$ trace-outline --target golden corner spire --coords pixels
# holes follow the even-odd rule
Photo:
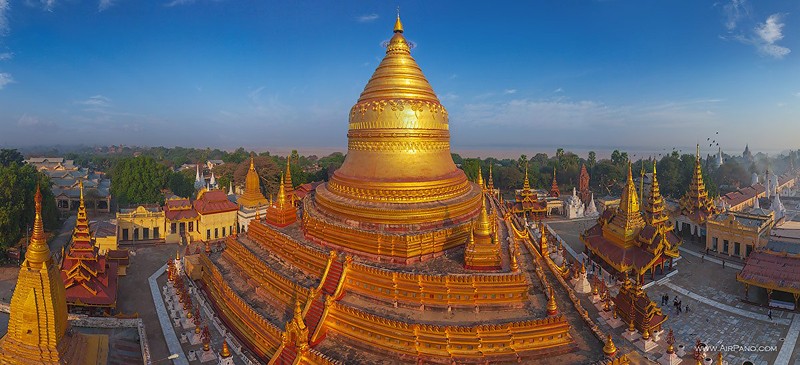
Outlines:
[[[277,205],[282,208],[285,204],[286,200],[285,195],[285,191],[284,176],[282,173],[281,176],[278,195],[277,198]]]
[[[484,181],[482,175],[482,170],[479,164],[478,169],[478,173],[477,175],[476,182],[483,190],[484,186]]]
[[[35,195],[35,218],[33,230],[30,242],[25,257],[26,261],[33,263],[42,263],[47,261],[50,257],[50,253],[43,227],[43,223],[41,211],[42,205],[42,196],[39,185],[37,188]]]
[[[398,5],[397,11],[397,15],[396,20],[393,31],[395,33],[403,33],[403,27],[402,23],[400,19],[400,10]]]
[[[490,221],[486,210],[485,197],[481,196],[481,206],[477,221],[475,227],[475,232],[483,236],[491,236],[492,232],[492,225]]]
[[[254,153],[251,152],[250,159],[250,163],[249,170],[255,171],[254,164]]]
[[[84,189],[83,180],[79,180],[80,199],[80,207],[84,207]]]

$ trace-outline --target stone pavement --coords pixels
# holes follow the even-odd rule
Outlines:
[[[694,250],[682,247],[678,247],[682,254],[688,254],[701,259],[702,260],[714,263],[721,265],[722,261],[716,258],[709,255],[704,255],[695,251]],[[744,266],[729,261],[725,261],[725,268],[730,268],[738,270],[742,270]]]
[[[795,315],[793,320],[784,340],[784,342],[776,359],[775,365],[788,365],[793,351],[796,352],[798,351],[796,346],[798,338],[800,334],[800,315]],[[800,363],[800,355],[798,355],[795,364]]]
[[[170,354],[176,354],[180,355],[177,359],[173,360],[173,364],[182,365],[190,365],[184,353],[173,327],[157,282],[157,278],[163,274],[166,270],[167,265],[165,264],[151,275],[148,279],[151,293],[158,317]]]

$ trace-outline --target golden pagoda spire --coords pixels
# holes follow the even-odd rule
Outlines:
[[[492,174],[492,164],[489,165],[488,184],[487,189],[493,192],[494,190],[493,178]]]
[[[643,203],[644,202],[644,198],[643,194],[644,190],[644,180],[645,174],[644,161],[645,160],[641,159],[640,179],[639,200],[639,201]]]
[[[525,170],[525,175],[524,180],[523,191],[531,189],[529,181],[528,168],[528,164],[526,161]]]
[[[279,186],[279,190],[277,198],[277,205],[278,207],[282,207],[286,204],[285,187],[284,180],[284,176],[282,173]]]
[[[628,161],[628,171],[627,180],[620,199],[620,204],[610,222],[603,226],[603,235],[619,245],[626,246],[633,244],[640,230],[645,224],[642,215],[636,189],[632,176],[632,164]]]
[[[669,218],[664,212],[665,207],[663,198],[660,193],[660,189],[658,181],[656,168],[657,164],[655,160],[653,161],[652,180],[650,192],[645,210],[645,218],[648,224],[653,226],[660,225],[665,225]]]
[[[694,173],[688,190],[680,200],[681,215],[690,215],[699,210],[702,214],[697,215],[700,219],[700,224],[704,223],[708,216],[715,214],[717,210],[713,202],[708,196],[703,177],[701,160],[700,159],[699,144],[697,144]]]
[[[259,176],[254,166],[254,154],[251,152],[250,165],[245,180],[245,186],[244,193],[237,199],[237,203],[241,206],[252,208],[266,204],[267,200],[261,192]]]
[[[38,185],[35,195],[35,216],[34,225],[31,238],[25,256],[25,261],[29,262],[32,264],[40,264],[49,260],[51,253],[46,238],[43,227],[43,222],[41,213],[42,201],[42,196]]]
[[[7,334],[0,341],[0,364],[26,364],[30,363],[43,364],[59,364],[79,360],[73,357],[83,356],[81,354],[69,353],[69,347],[80,344],[70,343],[70,337],[66,333],[69,326],[67,319],[67,309],[64,286],[59,271],[51,257],[44,233],[41,210],[42,204],[42,195],[38,185],[35,195],[35,217],[32,237],[17,279],[17,284],[11,299]]]
[[[479,164],[478,168],[478,172],[476,180],[476,182],[480,187],[482,190],[486,190],[485,189],[484,181],[482,175],[482,170]]]
[[[400,18],[399,6],[397,10],[397,15],[396,20],[393,31],[395,33],[403,33],[403,27]]]
[[[292,203],[294,203],[294,199],[293,186],[291,174],[290,164],[291,158],[291,154],[287,156],[286,171],[283,179],[286,197]]]
[[[492,236],[492,224],[488,217],[487,211],[486,210],[485,197],[481,198],[482,203],[478,217],[475,226],[475,234],[482,236]]]

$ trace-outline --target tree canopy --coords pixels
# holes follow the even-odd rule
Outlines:
[[[38,184],[41,190],[43,197],[42,215],[45,228],[51,230],[58,228],[58,213],[52,191],[49,178],[36,170],[33,166],[19,163],[15,159],[9,165],[0,165],[0,247],[6,248],[18,242],[32,226],[35,214],[34,195]]]
[[[143,156],[135,157],[125,158],[117,162],[110,174],[111,178],[111,191],[119,205],[142,204],[162,204],[164,199],[162,191],[167,185],[168,179],[170,174],[166,166],[158,163],[151,157]]]

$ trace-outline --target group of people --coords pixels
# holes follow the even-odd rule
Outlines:
[[[679,314],[683,311],[688,313],[689,312],[689,308],[688,304],[684,307],[682,304],[682,300],[677,296],[676,295],[673,299],[673,305],[675,308],[677,314]],[[669,302],[669,295],[665,293],[665,294],[662,295],[661,300],[661,305],[664,306],[668,304]]]

